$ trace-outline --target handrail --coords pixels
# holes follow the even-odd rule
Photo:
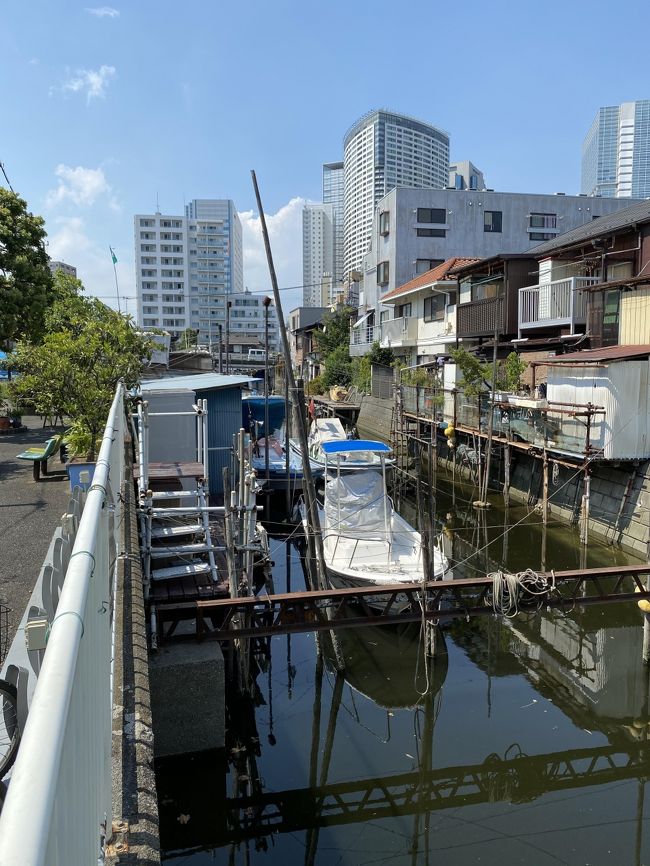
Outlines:
[[[110,756],[111,741],[110,644],[111,631],[110,614],[111,523],[120,524],[119,488],[123,467],[124,385],[119,382],[110,411],[90,489],[87,496],[43,660],[17,758],[0,818],[0,863],[4,866],[49,866],[56,863],[97,863],[106,832],[111,828]],[[77,786],[79,803],[67,798]],[[110,477],[115,495],[111,503]]]

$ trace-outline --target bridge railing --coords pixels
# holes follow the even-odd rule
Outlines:
[[[104,842],[111,832],[111,758],[113,589],[122,514],[120,490],[124,476],[124,386],[119,383],[109,415],[93,477],[86,499],[56,610],[49,628],[49,637],[0,819],[0,862],[5,866],[52,866],[59,864],[95,864],[102,861]]]

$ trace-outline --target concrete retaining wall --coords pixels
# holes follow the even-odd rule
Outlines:
[[[118,562],[115,615],[116,640],[115,644],[112,765],[113,769],[113,826],[116,831],[107,852],[107,864],[140,864],[144,866],[156,866],[160,863],[158,809],[154,768],[153,735],[149,683],[146,613],[143,595],[135,497],[130,470],[131,463],[130,444],[126,444],[127,479],[122,492],[124,497],[122,551]]]
[[[645,559],[650,555],[650,461],[642,461],[636,466],[631,463],[615,465],[594,462],[591,467],[589,533]],[[549,513],[573,525],[579,520],[584,489],[584,474],[582,470],[558,466],[554,473],[551,466],[549,470]],[[513,448],[512,454],[510,495],[513,499],[533,506],[542,501],[542,461]],[[493,453],[491,487],[496,489],[503,485],[503,471],[496,447]],[[441,460],[447,461],[446,443],[439,438],[439,452]],[[458,435],[458,443],[462,442],[462,434]]]
[[[362,399],[357,425],[361,434],[365,436],[377,438],[387,442],[391,442],[391,431],[394,403],[393,399],[380,398],[364,395]]]

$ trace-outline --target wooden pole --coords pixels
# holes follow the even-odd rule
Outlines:
[[[511,449],[509,443],[504,445],[504,484],[503,491],[504,503],[507,507],[510,502],[510,484],[511,462]]]
[[[549,480],[549,476],[548,457],[546,447],[544,447],[543,456],[543,483],[542,506],[542,520],[544,525],[547,525],[548,521],[548,502]]]
[[[321,588],[326,588],[327,583],[322,536],[308,449],[308,435],[303,410],[298,413],[298,434],[303,462],[303,475],[307,506],[308,526],[314,537],[318,583]],[[254,188],[274,297],[290,391],[295,400],[297,396],[296,385],[292,367],[290,349],[277,278],[274,265],[264,211],[255,172],[251,171],[252,180]]]

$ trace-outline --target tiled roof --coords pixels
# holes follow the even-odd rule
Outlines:
[[[410,292],[418,288],[426,286],[436,282],[452,279],[449,272],[455,268],[481,261],[477,258],[453,257],[434,268],[418,276],[405,284],[392,290],[381,298],[382,303],[387,300]]]
[[[643,200],[615,213],[599,217],[579,227],[564,233],[548,241],[535,246],[528,252],[535,257],[566,247],[606,235],[614,231],[634,225],[650,222],[650,200]],[[598,200],[591,197],[590,202],[594,202]]]

